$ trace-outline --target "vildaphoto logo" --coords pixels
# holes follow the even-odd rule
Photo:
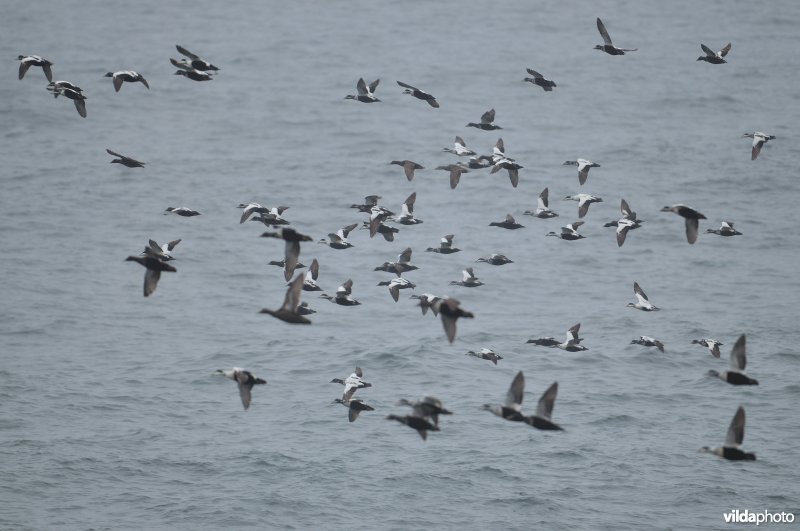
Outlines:
[[[765,510],[760,512],[752,512],[746,509],[744,510],[735,509],[727,513],[723,513],[723,518],[726,523],[753,523],[757,525],[764,523],[793,523],[795,519],[793,513],[789,512],[779,512],[771,513]]]

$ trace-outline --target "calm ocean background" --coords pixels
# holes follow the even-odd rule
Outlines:
[[[800,512],[798,303],[797,126],[800,121],[800,2],[601,1],[588,3],[509,1],[188,2],[69,1],[6,2],[2,19],[0,102],[2,133],[0,364],[0,529],[55,529],[726,529],[722,514],[734,509]],[[395,212],[413,190],[421,225],[402,228],[393,244],[354,230],[351,250],[339,251],[311,242],[302,246],[301,261],[320,260],[320,284],[330,294],[348,277],[361,307],[339,307],[305,291],[302,298],[317,310],[309,327],[292,327],[257,311],[280,306],[286,290],[281,270],[265,264],[283,257],[283,242],[259,237],[263,225],[239,222],[239,202],[290,206],[284,217],[315,240],[366,217],[347,207],[374,193]],[[422,291],[457,297],[476,318],[459,321],[457,341],[448,345],[439,320],[421,314],[406,290],[396,304],[377,283],[392,276],[372,269],[408,246],[419,269],[406,275]],[[567,430],[553,434],[505,421],[479,409],[483,403],[500,403],[518,370],[525,371],[527,412],[552,381],[560,382],[553,418]],[[483,154],[502,136],[508,154],[524,166],[516,190],[503,172],[472,171],[451,191],[446,173],[432,169],[456,160],[446,152],[456,134]],[[163,243],[178,238],[176,273],[164,274],[155,295],[142,298],[143,267],[123,261],[151,238]],[[384,416],[407,413],[396,400],[437,395],[453,412],[427,440]],[[71,101],[49,97],[41,68],[17,80],[18,54],[39,54],[53,61],[54,78],[79,84],[87,96],[88,119],[79,118]],[[701,445],[719,446],[739,404],[748,412],[744,448],[759,455],[755,463],[730,462],[696,452]],[[676,203],[692,205],[707,216],[700,232],[730,218],[744,235],[732,239],[702,234],[695,245],[686,244],[682,219],[659,208]],[[347,376],[358,363],[373,386],[356,395],[376,408],[349,425],[331,378]],[[741,333],[748,334],[748,373],[762,384],[740,389],[705,375],[727,367],[730,348]],[[200,84],[172,74],[179,43],[222,68],[215,81]],[[605,202],[591,206],[578,243],[544,236],[577,218],[577,204],[559,198],[579,191],[603,196]],[[253,407],[243,412],[235,384],[212,372],[242,366],[270,382],[253,390]],[[646,222],[620,249],[604,222],[618,218],[623,196]],[[576,354],[524,344],[529,337],[562,336],[577,321],[589,351]],[[602,17],[616,45],[640,50],[618,58],[597,51],[596,16]],[[347,101],[359,77],[381,80],[375,105]],[[116,94],[104,72],[127,69],[142,72],[152,89],[128,83]],[[542,220],[523,215],[546,185],[559,218]],[[636,280],[662,312],[646,313],[627,308]],[[702,42],[716,50],[734,43],[725,66],[696,62]],[[777,135],[754,162],[744,133],[756,130]],[[599,162],[582,188],[566,160],[579,156]],[[398,79],[435,94],[440,110],[402,94]],[[521,80],[531,66],[559,85],[550,94]],[[462,252],[447,256],[422,252],[451,232]],[[149,163],[144,170],[111,165],[106,147]],[[473,289],[448,285],[470,264],[486,285]],[[411,183],[388,161],[407,158],[426,166]],[[502,132],[464,128],[491,107]],[[702,336],[725,342],[720,361],[689,341]],[[504,357],[496,367],[464,352],[490,346]],[[667,353],[629,344],[642,333],[663,340]],[[487,226],[508,213],[527,227],[515,232]],[[187,206],[203,213],[195,219],[161,215],[167,206]],[[473,261],[496,251],[516,261],[498,268]]]

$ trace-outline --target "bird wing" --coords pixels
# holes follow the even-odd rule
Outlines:
[[[709,48],[705,45],[701,43],[701,48],[705,54],[709,57],[716,57],[716,53]]]
[[[597,27],[606,45],[613,46],[611,39],[603,23],[599,17],[597,19]]]
[[[310,276],[313,280],[317,280],[319,273],[319,266],[318,262],[316,258],[315,257],[312,261],[312,262],[307,271],[307,275],[311,275]]]
[[[649,302],[647,297],[646,295],[636,281],[635,283],[634,281],[634,292],[640,303],[645,303]]]
[[[178,239],[176,240],[170,241],[167,245],[166,243],[167,249],[168,251],[172,251],[182,240],[183,239]]]
[[[691,244],[695,243],[698,235],[699,222],[698,219],[692,218],[685,218],[685,222],[686,230],[687,241]]]
[[[549,189],[545,188],[541,193],[539,196],[538,201],[538,207],[542,209],[544,209],[548,208],[549,198],[548,200],[549,193]]]
[[[286,241],[285,248],[285,256],[284,275],[286,282],[290,279],[298,261],[300,250],[300,241]]]
[[[373,93],[376,89],[379,83],[380,83],[380,79],[377,79],[370,83],[368,87],[370,93]]]
[[[485,112],[481,117],[481,123],[484,124],[490,124],[494,122],[495,116],[495,110],[493,109],[489,109],[491,110]]]
[[[412,90],[420,91],[417,88],[407,84],[400,81],[397,81],[397,84],[402,87]]]
[[[363,78],[359,78],[358,82],[357,83],[357,90],[359,95],[366,95],[368,94],[368,90],[365,82]]]
[[[405,175],[409,181],[413,180],[414,176],[414,172],[417,168],[417,164],[411,161],[406,161],[403,165]]]
[[[152,294],[155,290],[160,277],[161,271],[147,268],[145,273],[144,280],[144,296],[147,297]]]
[[[621,212],[624,217],[630,217],[632,212],[627,202],[623,199],[622,198],[620,208]]]
[[[733,347],[731,352],[730,363],[732,369],[739,371],[744,371],[746,366],[746,337],[743,333],[738,339]]]
[[[450,185],[451,189],[455,189],[460,181],[460,177],[462,173],[467,172],[457,165],[451,165],[450,174]]]
[[[579,179],[579,184],[581,185],[585,184],[585,183],[588,178],[588,173],[590,168],[589,166],[584,164],[580,164],[579,167],[578,175]]]
[[[195,54],[192,53],[183,47],[179,45],[176,45],[176,47],[177,51],[183,55],[188,57],[193,60],[198,60],[201,58]]]
[[[731,43],[730,42],[718,52],[721,57],[725,57],[730,50],[731,48]]]
[[[27,71],[30,67],[31,66],[30,62],[24,60],[20,63],[19,68],[19,78],[21,81],[24,77]]]
[[[558,390],[558,383],[554,382],[543,394],[537,403],[537,407],[535,415],[538,417],[550,420]]]
[[[348,225],[339,230],[340,235],[341,234],[342,238],[346,238],[352,230],[353,230],[359,225],[356,223]]]
[[[409,247],[404,250],[398,255],[398,263],[406,264],[410,263],[412,253],[412,249]]]
[[[245,410],[249,409],[251,402],[251,395],[252,383],[248,383],[245,375],[241,373],[237,373],[236,378],[240,395],[241,400]]]
[[[113,75],[112,77],[113,85],[117,93],[122,88],[123,80],[121,76],[117,75]]]
[[[627,234],[630,229],[630,225],[622,223],[622,219],[617,225],[616,233],[616,237],[619,248],[624,244]]]
[[[745,419],[745,412],[743,407],[739,406],[732,420],[727,432],[725,442],[725,447],[737,447],[742,444],[744,435]]]
[[[81,117],[86,118],[87,116],[85,101],[82,99],[74,99],[73,102],[77,111]]]
[[[349,279],[343,283],[340,287],[340,290],[342,290],[348,295],[350,295],[352,290],[353,283],[352,279]],[[337,290],[338,294],[339,290]]]
[[[524,393],[524,376],[521,370],[519,371],[513,380],[508,390],[505,403],[506,407],[513,409],[516,411],[520,411]]]
[[[293,281],[289,284],[281,310],[282,309],[294,313],[295,313],[300,303],[300,299],[304,280],[304,276],[302,273],[298,273]]]
[[[586,197],[581,197],[579,201],[579,211],[578,209],[579,218],[582,218],[587,214],[590,203],[587,199]]]
[[[400,286],[397,284],[390,284],[389,286],[389,290],[392,297],[396,303],[399,299],[399,294]]]
[[[543,78],[543,76],[541,74],[534,70],[530,68],[528,68],[526,69],[529,74],[535,78]]]

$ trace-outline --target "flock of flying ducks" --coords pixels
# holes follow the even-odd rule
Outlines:
[[[274,229],[263,232],[262,237],[284,240],[284,259],[269,263],[282,268],[288,285],[282,305],[276,310],[265,308],[260,311],[286,323],[308,325],[314,310],[300,300],[303,291],[318,291],[319,263],[315,257],[305,273],[295,271],[305,267],[299,260],[301,242],[312,242],[312,237],[297,232],[282,215],[287,206],[267,207],[252,202],[241,204],[240,222],[256,221]],[[524,377],[521,370],[512,381],[502,405],[486,404],[483,408],[506,420],[524,423],[541,430],[563,431],[551,418],[559,386],[556,381],[544,391],[533,414],[523,414]],[[462,175],[478,169],[490,169],[491,174],[506,169],[512,186],[518,187],[521,165],[507,155],[502,138],[498,139],[491,155],[480,155],[467,147],[462,137],[456,135],[453,146],[442,150],[469,161],[440,165],[436,169],[448,172],[451,189],[456,189]],[[351,206],[370,217],[362,223],[372,237],[379,234],[387,241],[393,241],[399,229],[386,223],[391,221],[404,225],[415,225],[423,222],[413,216],[416,193],[412,193],[401,206],[400,216],[379,204],[380,196],[367,196],[364,203]],[[141,254],[128,256],[126,260],[137,262],[145,268],[143,292],[146,298],[155,291],[162,272],[175,272],[173,251],[181,239],[161,245],[151,239]],[[418,401],[399,400],[398,405],[411,407],[411,414],[386,417],[415,429],[425,441],[428,431],[439,431],[439,416],[451,414],[436,397],[427,396]],[[52,62],[37,55],[19,55],[19,80],[23,79],[31,67],[40,67],[49,83],[46,88],[54,97],[63,96],[73,101],[79,115],[86,118],[86,96],[80,87],[68,81],[53,81]],[[427,293],[410,297],[417,300],[423,316],[429,311],[440,318],[448,341],[455,341],[457,319],[474,317],[455,298]],[[755,460],[755,455],[740,450],[744,434],[745,412],[741,405],[733,417],[723,447],[700,449],[731,460]],[[349,421],[354,422],[362,411],[373,411],[373,407],[354,397],[356,391],[373,386],[363,380],[363,370],[358,366],[348,378],[331,380],[344,386],[344,393],[334,401],[347,407]],[[412,248],[406,248],[394,262],[385,262],[374,270],[395,273],[395,279],[381,282],[396,303],[402,289],[414,289],[416,285],[401,275],[419,268],[411,263]],[[720,372],[712,370],[708,374],[733,385],[758,385],[758,381],[746,375],[745,335],[741,335],[730,352],[730,369]],[[179,45],[176,50],[186,58],[169,60],[178,70],[174,73],[196,81],[211,81],[219,68]],[[591,204],[604,200],[585,192],[564,197],[578,202],[578,221],[565,224],[560,231],[546,234],[569,242],[585,238],[578,231]],[[268,383],[241,367],[215,372],[236,382],[244,410],[251,406],[253,386]],[[530,344],[573,352],[585,351],[579,323],[567,329],[564,342],[548,336],[527,340]],[[630,231],[641,227],[642,221],[622,198],[619,219],[606,223],[606,227],[616,227],[616,243],[621,247]],[[699,224],[706,216],[687,205],[677,204],[661,209],[684,218],[687,243],[694,244],[698,238]],[[344,250],[353,246],[347,236],[360,225],[354,222],[331,233],[318,242],[336,250]],[[352,296],[353,280],[346,279],[332,296],[324,293],[319,296],[341,306],[359,306],[360,302]],[[362,77],[356,84],[357,94],[346,95],[345,99],[366,103],[380,103],[375,94],[381,80],[367,84]],[[148,81],[137,71],[124,70],[105,74],[112,79],[114,90],[119,93],[124,83],[140,83],[149,90]],[[611,55],[624,55],[637,49],[620,48],[614,45],[602,21],[598,17],[596,24],[604,43],[594,48]],[[436,109],[441,105],[435,96],[398,79],[397,84],[407,94]],[[542,219],[558,217],[549,207],[548,187],[538,195],[537,208],[523,214]],[[601,165],[579,157],[562,163],[577,167],[578,182],[581,187],[587,182],[590,169]],[[704,54],[696,60],[723,65],[732,47],[729,43],[716,53],[701,43]],[[628,303],[628,307],[647,312],[657,311],[638,283],[633,284],[636,302]],[[481,116],[479,122],[469,122],[465,126],[487,131],[502,130],[495,122],[495,109],[490,109]],[[529,67],[524,81],[550,92],[558,85]],[[752,140],[751,160],[755,160],[765,144],[776,136],[758,132],[743,134]],[[466,267],[461,280],[452,280],[451,285],[473,288],[483,285],[471,267]],[[132,168],[144,168],[146,163],[107,149],[113,163]],[[453,245],[454,234],[442,236],[439,246],[425,251],[447,255],[461,251]],[[409,182],[423,166],[411,160],[394,160],[389,164],[401,166]],[[465,354],[497,364],[503,357],[488,347]],[[707,233],[723,236],[741,235],[730,221],[722,221],[720,229],[707,229]],[[665,351],[665,343],[648,336],[641,336],[630,343]],[[713,357],[719,358],[721,342],[706,338],[691,341],[707,348]],[[523,228],[510,213],[502,221],[490,222],[489,226],[512,230]],[[187,207],[168,207],[163,213],[187,217],[199,216],[200,212]],[[514,262],[502,254],[494,254],[476,261],[498,266]]]

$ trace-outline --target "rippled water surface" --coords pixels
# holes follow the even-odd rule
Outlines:
[[[0,527],[11,529],[413,529],[644,529],[725,528],[722,513],[737,509],[799,512],[797,404],[800,400],[796,207],[799,114],[798,3],[606,1],[592,4],[510,2],[203,2],[17,2],[4,6],[0,93],[2,129],[0,383]],[[238,222],[241,201],[292,207],[284,214],[299,231],[319,238],[366,217],[347,207],[374,193],[395,212],[413,190],[421,226],[403,227],[392,244],[355,229],[348,251],[304,243],[300,261],[320,260],[320,284],[329,294],[350,277],[361,306],[346,309],[304,292],[315,313],[310,327],[292,327],[257,311],[280,306],[286,289],[280,269],[265,264],[283,257],[283,242],[259,238],[263,225]],[[396,304],[378,282],[391,276],[372,269],[409,246],[419,270],[405,275],[422,291],[456,297],[476,318],[459,321],[457,340],[450,346],[437,319],[421,314],[406,290]],[[526,374],[525,410],[531,413],[547,385],[560,382],[554,417],[567,431],[553,434],[504,421],[480,409],[484,403],[501,403],[517,370]],[[518,188],[512,188],[504,172],[472,171],[451,191],[446,173],[432,169],[456,160],[445,152],[458,134],[477,152],[488,153],[501,135],[508,154],[524,166]],[[165,273],[154,296],[142,298],[142,267],[123,261],[150,240],[178,239],[176,273]],[[453,413],[426,442],[385,415],[406,413],[397,399],[437,395]],[[87,96],[88,119],[80,118],[69,100],[50,97],[40,68],[17,80],[17,54],[39,54],[53,61],[54,78],[79,84]],[[701,445],[719,446],[739,404],[748,411],[744,448],[759,455],[755,463],[728,462],[696,452]],[[330,378],[348,375],[359,364],[373,386],[357,394],[376,409],[350,424]],[[748,373],[762,385],[741,389],[706,376],[708,369],[725,370],[731,346],[742,332],[748,335]],[[215,80],[200,84],[172,74],[177,43],[222,67]],[[605,198],[591,207],[577,243],[544,236],[577,219],[576,204],[560,198],[580,191]],[[234,383],[211,373],[234,366],[245,367],[270,382],[253,390],[253,407],[243,412]],[[617,218],[622,197],[647,221],[619,249],[606,222]],[[578,321],[588,352],[572,353],[527,345],[528,338],[562,335]],[[690,204],[706,215],[697,244],[687,245],[681,219],[659,208],[674,203]],[[595,17],[602,17],[616,45],[640,50],[618,58],[599,53]],[[371,105],[345,100],[359,78],[382,80],[375,94],[383,101]],[[524,216],[545,186],[560,217],[547,221]],[[128,83],[116,94],[105,71],[141,71],[152,88]],[[697,62],[701,42],[717,49],[734,43],[725,66]],[[566,160],[580,157],[600,162],[582,188]],[[439,110],[402,94],[397,79],[437,95]],[[106,147],[148,162],[145,170],[110,165]],[[486,132],[464,126],[492,107],[502,131]],[[636,280],[661,312],[629,310]],[[530,66],[558,84],[551,94],[521,81]],[[451,232],[462,252],[446,256],[423,252]],[[409,158],[425,166],[411,183],[388,161]],[[777,135],[752,162],[748,130]],[[721,361],[689,341],[710,336],[725,342]],[[703,231],[730,218],[744,235],[725,239]],[[449,285],[470,265],[485,285],[472,289]],[[487,226],[508,212],[526,227],[515,232]],[[497,366],[464,353],[490,346],[504,357]],[[496,268],[474,261],[493,252],[506,253],[515,263]],[[203,213],[195,219],[161,215],[167,206],[188,206]],[[629,343],[641,334],[662,339],[666,353]]]

